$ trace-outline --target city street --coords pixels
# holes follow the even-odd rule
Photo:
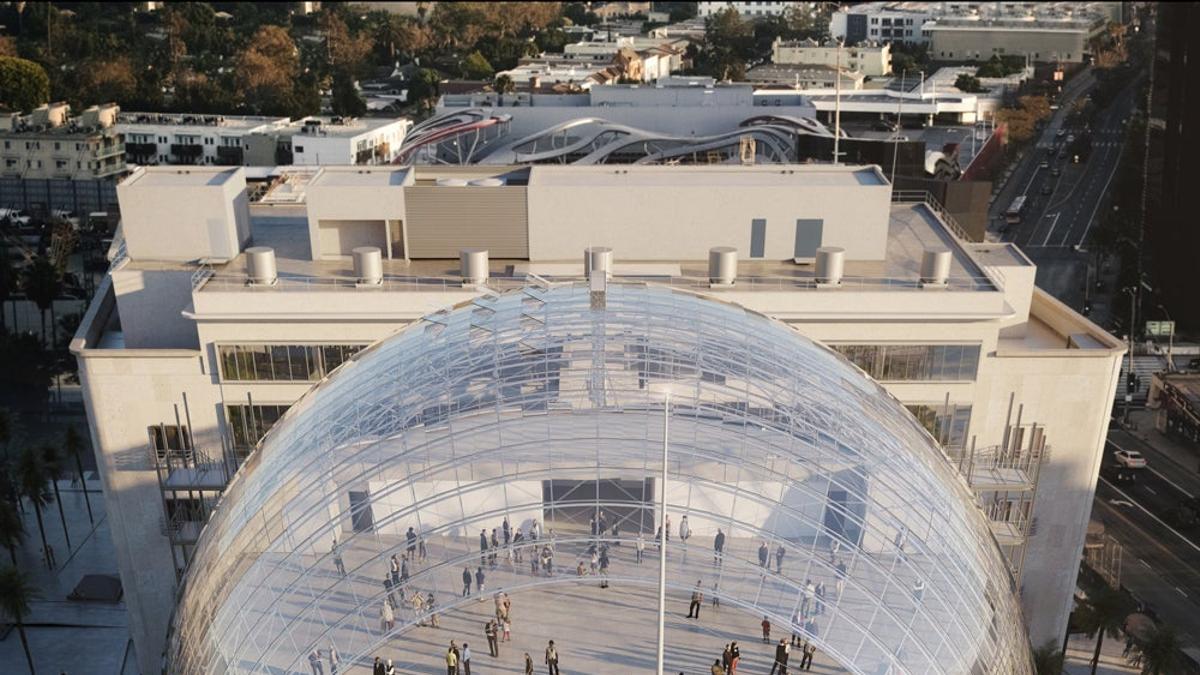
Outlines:
[[[1177,628],[1187,646],[1200,647],[1200,627],[1196,626],[1195,617],[1200,610],[1200,544],[1194,534],[1188,535],[1169,525],[1167,512],[1200,492],[1200,476],[1194,467],[1184,467],[1174,459],[1125,431],[1115,430],[1110,432],[1092,517],[1106,525],[1106,532],[1122,545],[1121,583],[1160,618]],[[1120,449],[1138,450],[1147,458],[1148,468],[1139,472],[1135,483],[1118,484],[1114,474],[1112,453]]]

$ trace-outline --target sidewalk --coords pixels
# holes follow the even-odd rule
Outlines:
[[[1200,450],[1157,430],[1154,423],[1156,411],[1149,409],[1132,410],[1129,416],[1130,424],[1122,429],[1128,434],[1150,446],[1164,457],[1169,462],[1168,466],[1154,467],[1160,472],[1181,484],[1195,495],[1200,496],[1195,488],[1200,486]]]
[[[1063,671],[1063,675],[1089,675],[1091,671],[1091,660],[1094,653],[1096,639],[1083,634],[1073,634],[1068,643]],[[1140,668],[1133,665],[1122,654],[1124,647],[1124,638],[1113,638],[1106,635],[1102,647],[1101,657],[1096,671],[1097,675],[1140,674]]]

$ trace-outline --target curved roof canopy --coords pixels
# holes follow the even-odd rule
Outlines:
[[[460,571],[480,561],[479,531],[498,527],[504,517],[527,537],[536,521],[544,544],[554,530],[554,557],[567,568],[594,543],[613,546],[612,583],[655,593],[658,570],[655,546],[646,546],[655,564],[632,565],[630,543],[640,534],[653,543],[662,490],[664,405],[669,398],[669,446],[664,502],[675,532],[685,514],[701,553],[680,556],[668,541],[668,592],[686,598],[698,578],[717,579],[725,616],[770,617],[780,634],[800,633],[815,643],[825,658],[854,673],[1031,673],[1029,650],[1007,567],[972,496],[930,437],[898,402],[843,358],[780,323],[731,304],[655,286],[613,284],[600,294],[578,284],[489,295],[432,315],[360,353],[298,401],[273,428],[233,481],[199,541],[176,616],[169,657],[172,672],[295,672],[312,650],[336,646],[344,666],[367,667],[373,654],[402,651],[425,618],[429,609],[400,603],[392,631],[379,627],[390,555],[409,552],[409,527],[428,547],[428,558],[414,563],[404,587],[433,595],[444,617],[475,604],[461,597]],[[490,591],[564,593],[585,580],[572,574],[531,574],[525,565],[502,565],[488,571]],[[653,659],[654,603],[638,615],[636,594],[611,595],[627,623],[643,620]],[[759,564],[762,545],[787,552],[782,571]],[[629,644],[606,644],[603,630],[590,633],[591,648],[630,652]],[[717,529],[727,537],[719,566],[711,553]],[[818,609],[808,581],[827,586]]]

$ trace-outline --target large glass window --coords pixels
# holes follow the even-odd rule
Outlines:
[[[833,348],[841,353],[875,379],[882,381],[973,381],[976,377],[980,349],[979,345],[834,345]]]
[[[235,453],[239,463],[250,453],[261,439],[280,418],[290,406],[277,404],[257,405],[240,404],[226,406],[227,418]]]
[[[217,346],[222,380],[229,381],[318,381],[365,346],[361,344],[309,345],[234,344]]]
[[[906,407],[942,446],[948,451],[959,451],[965,446],[972,408],[968,405],[924,404],[906,404]]]

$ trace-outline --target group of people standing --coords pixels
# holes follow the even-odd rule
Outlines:
[[[460,649],[455,640],[451,640],[444,657],[448,675],[471,675],[471,652],[468,643],[464,643]],[[559,675],[559,655],[554,641],[550,640],[544,654],[544,663],[547,667],[549,675]],[[534,662],[529,653],[525,652],[523,656],[523,674],[528,675],[534,675]],[[492,657],[499,658],[499,650],[492,633],[488,633],[488,639]],[[379,670],[379,660],[377,656],[376,661],[376,669],[372,675],[394,675],[394,671]],[[489,621],[485,626],[485,631],[489,630],[494,627],[495,621]],[[390,659],[386,667],[391,668]]]

